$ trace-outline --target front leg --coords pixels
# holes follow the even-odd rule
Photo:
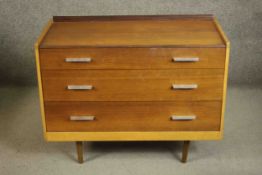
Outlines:
[[[77,141],[76,144],[77,149],[78,161],[79,163],[83,163],[83,142],[81,141]]]
[[[184,141],[183,145],[182,160],[180,160],[184,163],[188,162],[187,161],[188,153],[190,142],[191,141]]]

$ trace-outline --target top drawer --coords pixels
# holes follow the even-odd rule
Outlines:
[[[224,68],[225,64],[225,59],[226,53],[225,48],[70,48],[68,49],[40,49],[40,61],[41,69],[162,69],[185,68]]]

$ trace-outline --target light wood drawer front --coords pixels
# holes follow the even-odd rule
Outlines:
[[[196,69],[192,70],[188,69],[181,69],[179,70],[106,70],[100,71],[96,70],[60,71],[42,71],[44,99],[46,101],[165,101],[188,100],[222,100],[223,69]],[[173,89],[172,85],[181,86],[179,85],[192,86],[198,86],[191,89]],[[85,87],[87,88],[84,90],[74,90],[74,86]]]
[[[224,68],[225,62],[225,48],[83,48],[79,49],[40,49],[40,57],[41,69],[156,69],[189,68]],[[173,61],[174,58],[177,61]]]
[[[45,102],[46,125],[48,132],[63,132],[100,131],[218,131],[220,127],[221,103],[220,101],[211,101],[207,102]],[[77,120],[79,121],[70,120],[70,116],[93,116],[94,120],[85,121]],[[195,120],[171,120],[171,115],[186,116],[195,116]]]

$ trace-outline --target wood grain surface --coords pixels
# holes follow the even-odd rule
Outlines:
[[[220,36],[212,19],[208,20],[205,18],[198,18],[178,19],[180,18],[173,20],[152,19],[136,20],[100,20],[82,21],[74,22],[70,21],[58,22],[54,22],[50,29],[46,35],[40,46],[42,48],[52,48],[85,47],[131,47],[135,46],[146,47],[159,46],[157,47],[170,46],[185,46],[214,47],[225,47],[225,44]]]

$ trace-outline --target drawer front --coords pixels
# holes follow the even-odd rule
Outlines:
[[[222,100],[223,76],[223,69],[177,69],[175,70],[70,70],[53,71],[48,70],[42,71],[42,78],[44,97],[45,101],[168,101],[187,100],[191,101],[196,100]]]
[[[193,68],[224,68],[225,64],[225,48],[83,48],[79,49],[78,48],[74,49],[40,49],[40,57],[41,69],[150,69]]]
[[[102,131],[217,131],[220,129],[221,101],[210,101],[208,102],[45,102],[46,126],[48,132],[67,132]]]

